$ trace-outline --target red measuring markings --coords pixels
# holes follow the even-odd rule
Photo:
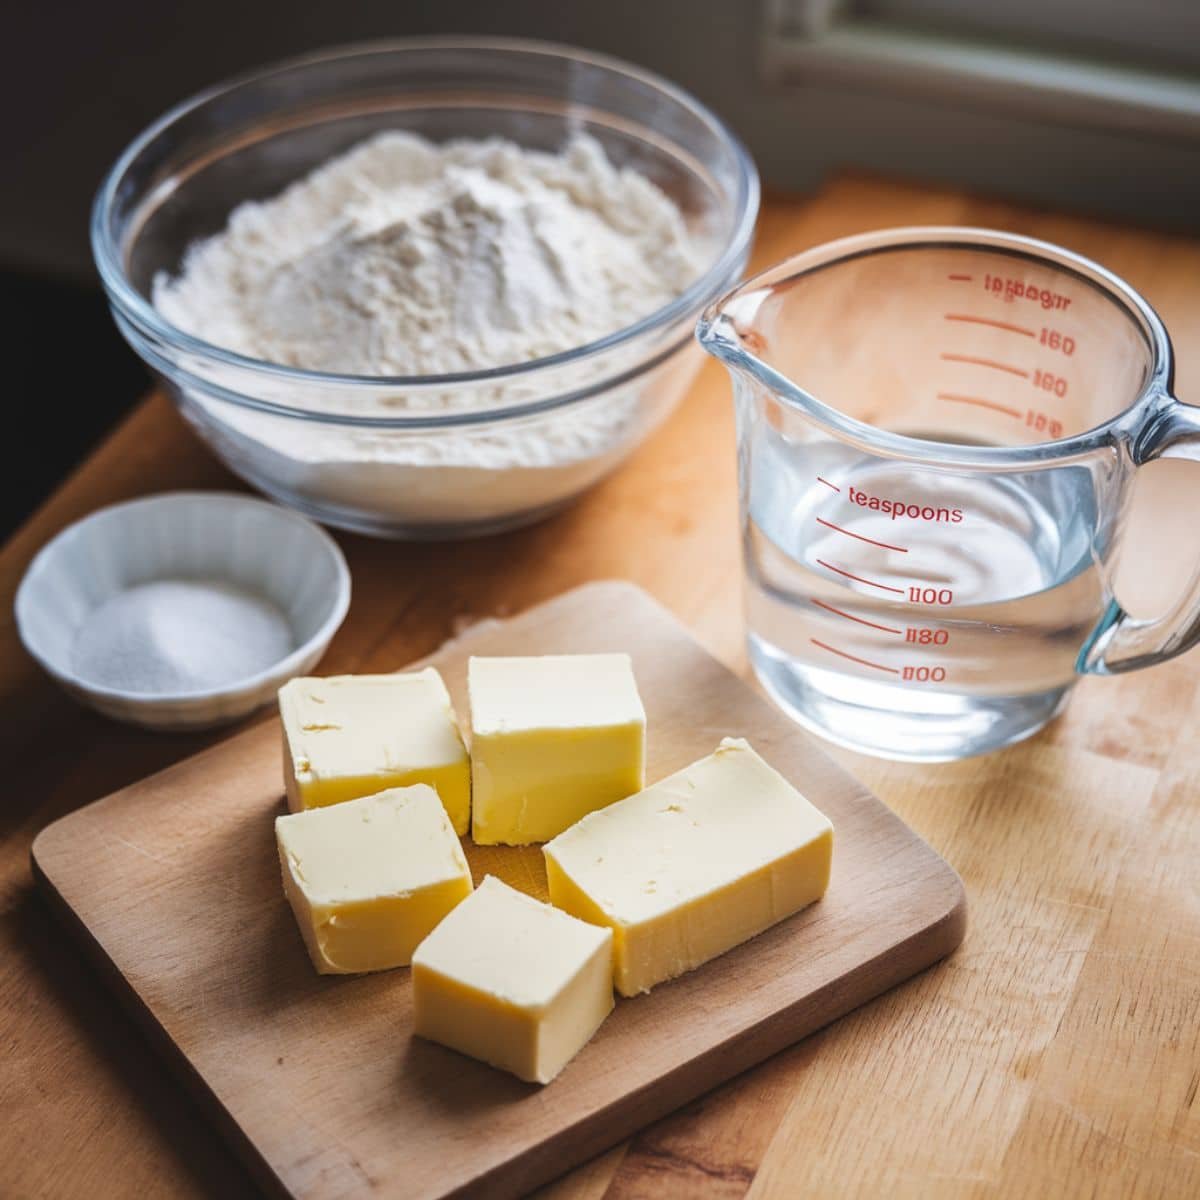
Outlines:
[[[1034,386],[1041,390],[1051,392],[1060,398],[1065,397],[1069,388],[1068,380],[1064,377],[1037,368],[1034,372]]]
[[[950,639],[949,631],[927,627],[908,626],[905,631],[905,638],[907,642],[923,645],[931,645],[944,646],[948,644]]]
[[[822,601],[814,598],[811,603],[829,612],[866,626],[883,631],[899,635],[905,633],[902,629],[888,626],[870,621],[837,608]]]
[[[945,606],[953,603],[953,588],[919,585],[911,585],[908,590],[908,600],[915,604],[941,605]]]
[[[966,274],[949,274],[947,278],[951,281],[967,281],[969,282],[973,280],[973,276]]]
[[[1067,356],[1073,356],[1076,346],[1075,339],[1071,336],[1063,333],[1059,330],[1043,327],[1041,331],[1040,340],[1041,344],[1047,346],[1051,349],[1062,353]]]
[[[1063,423],[1058,419],[1043,411],[1030,408],[1023,413],[1016,409],[980,398],[946,393],[937,393],[937,398],[946,401],[971,405],[995,411],[1019,420],[1024,420],[1025,425],[1039,433],[1047,433],[1054,439],[1061,437],[1064,431]]]
[[[949,631],[931,627],[909,626],[902,628],[893,627],[870,621],[864,618],[837,608],[814,597],[810,602],[826,611],[865,626],[904,637],[905,642],[919,645],[944,647],[949,644],[950,637]],[[906,678],[913,672],[914,668],[906,666],[903,670]],[[818,641],[817,645],[825,645]]]
[[[1061,437],[1065,429],[1061,421],[1041,411],[1030,409],[1026,415],[1026,425],[1038,432],[1047,433],[1054,439]]]
[[[941,360],[985,367],[1005,372],[1025,378],[1029,378],[1030,374],[1028,370],[994,360],[980,357],[944,352],[940,354]]]
[[[977,324],[1010,332],[1033,338],[1037,337],[1036,332],[1032,329],[1006,322],[967,314],[949,313],[943,315],[947,321]]]
[[[964,519],[963,509],[914,503],[905,498],[872,494],[848,484],[847,494],[850,501],[857,506],[888,515],[891,521],[907,519],[931,522],[947,522],[957,524]]]
[[[816,517],[818,523],[830,529],[856,539],[879,547],[904,553],[908,553],[908,549],[867,537],[844,528],[822,518]]]
[[[1040,286],[1032,282],[1010,277],[994,276],[986,272],[983,281],[984,290],[1008,303],[1012,303],[1017,300],[1026,300],[1047,310],[1056,310],[1066,311],[1071,303],[1071,298],[1065,295]]]
[[[821,558],[816,561],[829,571],[836,571],[840,575],[845,575],[848,580],[852,580],[857,583],[865,583],[874,588],[879,588],[885,592],[893,592],[899,596],[904,595],[904,588],[897,588],[889,587],[887,583],[877,583],[873,580],[864,580],[863,575],[851,575],[851,571],[845,571]]]
[[[840,492],[842,490],[838,486],[819,476],[817,476],[817,481],[827,486],[836,492]]]
[[[829,645],[815,638],[810,638],[811,642],[821,648],[853,662],[878,670],[899,675],[900,670],[853,655]]]
[[[903,668],[902,677],[905,681],[926,682],[943,682],[946,678],[946,668],[939,666],[909,666]]]
[[[907,665],[902,668],[895,668],[854,655],[815,638],[810,638],[811,643],[827,651],[847,660],[876,670],[899,675],[906,681],[925,682],[943,682],[947,675],[946,668],[939,666]]]
[[[996,411],[1016,419],[1022,419],[1023,415],[1021,411],[1013,408],[990,401],[982,398],[948,393],[937,393],[937,398],[945,401],[976,406]]]

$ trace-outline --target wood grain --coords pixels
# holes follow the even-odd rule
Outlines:
[[[1196,893],[1200,697],[1195,653],[1147,672],[1081,682],[1065,715],[1029,746],[955,768],[956,803],[934,785],[946,768],[902,768],[841,756],[961,871],[972,903],[972,927],[962,954],[973,954],[977,932],[1030,901],[1021,841],[1003,840],[992,866],[959,816],[997,788],[997,763],[1037,753],[1037,784],[1052,800],[1040,826],[1047,845],[1071,846],[1091,816],[1074,783],[1082,772],[1101,790],[1111,787],[1104,767],[1136,764],[1155,778],[1149,804],[1136,797],[1122,841],[1113,849],[1116,883],[1096,895],[1098,929],[1069,953],[1016,957],[994,982],[984,973],[970,999],[977,1020],[1021,1048],[986,1072],[987,1087],[1007,1095],[1020,1117],[992,1130],[958,1080],[979,1075],[983,1035],[960,1036],[963,999],[957,966],[890,993],[887,1006],[928,985],[901,1013],[911,1036],[895,1039],[896,1011],[878,1003],[725,1085],[548,1189],[551,1200],[625,1197],[850,1195],[852,1188],[816,1186],[816,1171],[860,1181],[868,1197],[900,1178],[902,1194],[999,1196],[1196,1195],[1199,1054],[1195,1042],[1200,905]],[[12,630],[11,596],[33,552],[70,521],[117,499],[181,486],[237,487],[159,396],[144,402],[0,553],[0,745],[6,757],[5,802],[0,807],[0,1088],[0,1195],[19,1197],[251,1196],[253,1187],[34,895],[27,855],[34,834],[51,820],[212,743],[218,735],[167,737],[119,728],[72,705],[25,657]],[[632,579],[675,613],[725,662],[743,668],[731,407],[725,373],[711,363],[677,414],[616,474],[568,511],[531,530],[456,547],[397,546],[338,535],[355,575],[354,606],[322,670],[391,669],[431,650],[469,621],[510,614],[594,578]],[[831,238],[903,223],[963,223],[1009,229],[1058,242],[1104,262],[1141,290],[1169,325],[1178,356],[1178,395],[1200,401],[1200,241],[877,179],[840,177],[813,197],[768,195],[759,225],[755,267]],[[1144,471],[1117,588],[1140,612],[1162,607],[1173,586],[1170,564],[1188,568],[1200,555],[1200,472],[1182,462]],[[922,1077],[930,1045],[940,1046],[950,1079],[930,1078],[922,1105],[946,1089],[937,1127],[904,1141],[894,1109],[875,1100],[880,1078],[871,1053],[884,1043],[895,1058],[890,1080]],[[830,1082],[815,1066],[832,1040],[842,1046],[836,1086],[848,1111],[859,1097],[870,1112],[830,1161],[826,1127],[806,1121]],[[977,1178],[928,1178],[931,1138],[963,1160],[995,1162],[1005,1137],[1004,1155]],[[1049,896],[1077,885],[1078,863],[1041,859],[1036,889]],[[1043,1006],[1030,1002],[1058,980],[1064,1023],[1050,1030]]]
[[[260,1177],[296,1197],[518,1195],[942,958],[958,945],[966,924],[961,883],[951,868],[804,734],[707,653],[659,606],[630,584],[596,582],[504,623],[476,627],[431,658],[464,712],[468,655],[602,652],[621,648],[631,653],[648,719],[648,777],[658,779],[703,756],[725,735],[744,736],[832,819],[837,843],[831,888],[819,903],[687,976],[619,1004],[597,1035],[549,1088],[534,1088],[441,1047],[412,1038],[409,972],[333,981],[313,973],[282,896],[273,844],[273,818],[281,809],[277,725],[273,721],[56,822],[39,835],[32,850],[38,875],[77,920],[95,952],[123,978],[141,1011],[175,1047]],[[539,897],[546,894],[541,848],[478,847],[465,843],[476,883],[489,871]]]
[[[881,1002],[893,1021],[868,1041],[851,1028],[830,1030],[810,1066],[809,1084],[824,1101],[785,1123],[797,1134],[772,1141],[750,1194],[769,1194],[802,1167],[819,1191],[844,1186],[853,1193],[880,1182],[890,1191],[926,1194],[932,1181],[942,1188],[1000,1182],[1003,1159],[1025,1116],[1040,1055],[1064,1019],[1080,968],[1113,900],[1128,832],[1146,812],[1154,784],[1153,771],[1034,744],[975,763],[952,765],[934,775],[912,768],[891,771],[893,803],[901,813],[911,806],[940,809],[943,850],[968,871],[983,907],[964,944],[933,989],[919,981]],[[874,1163],[865,1166],[871,1180],[849,1166],[849,1149],[886,1119],[889,1137],[914,1148],[880,1178]],[[997,1025],[992,1014],[992,997],[1005,994],[1022,1015],[1019,1024]],[[1076,816],[1078,835],[1068,841],[1046,836],[1065,806]],[[980,1136],[964,1141],[945,1134],[950,1113],[963,1113]],[[847,1070],[871,1086],[847,1096],[835,1084]],[[1022,887],[1010,888],[1012,866],[1019,863]],[[896,1068],[920,1057],[920,1072]]]

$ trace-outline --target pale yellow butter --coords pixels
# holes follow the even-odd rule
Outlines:
[[[417,1034],[508,1071],[525,1081],[545,1083],[554,1078],[595,1032],[612,1008],[612,933],[553,909],[490,876],[419,945],[412,962],[414,1029]]]
[[[633,995],[693,968],[743,942],[824,895],[830,876],[833,830],[829,820],[754,752],[745,740],[725,739],[714,753],[628,799],[586,817],[544,847],[551,901],[566,912],[614,930],[615,985],[623,995]]]
[[[445,686],[435,668],[412,673],[292,679],[279,692],[284,742],[284,772],[289,807],[293,812],[339,803],[391,787],[427,783],[437,791],[458,835],[466,834],[470,819],[470,762]]]
[[[473,838],[477,843],[518,845],[549,840],[588,813],[637,792],[644,784],[646,720],[628,655],[597,654],[510,658],[471,658],[468,671],[472,718]]]
[[[408,965],[418,944],[472,889],[471,876],[459,841],[437,794],[428,785],[417,785],[276,818],[275,828],[285,890],[315,969],[322,974],[358,973]]]

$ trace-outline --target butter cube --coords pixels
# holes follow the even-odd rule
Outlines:
[[[367,972],[407,965],[420,941],[457,905],[472,893],[472,881],[463,850],[437,794],[427,784],[389,790],[336,805],[278,817],[275,826],[285,890],[315,969],[322,975]]]
[[[472,716],[473,838],[478,843],[519,845],[549,840],[590,812],[637,792],[644,784],[645,715],[627,654],[597,654],[514,658],[471,658],[468,670]]]
[[[716,752],[634,796],[586,817],[544,847],[551,903],[576,916],[614,930],[615,985],[623,995],[635,995],[714,958],[823,896],[829,882],[833,831],[830,821],[740,739],[724,739]]]
[[[339,803],[385,789],[425,782],[437,791],[458,835],[466,834],[470,817],[470,763],[444,683],[435,668],[412,673],[292,679],[279,692],[284,741],[284,771],[289,807],[293,812]]]
[[[549,1083],[587,1042],[612,1009],[612,933],[567,915],[490,877],[422,942],[413,957],[414,1030],[417,1034],[505,1070],[528,1082]]]

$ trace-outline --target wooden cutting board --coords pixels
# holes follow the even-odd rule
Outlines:
[[[467,655],[629,651],[649,718],[648,777],[652,781],[710,752],[724,735],[744,736],[831,818],[836,829],[833,880],[823,901],[689,975],[619,1004],[594,1039],[551,1085],[540,1089],[410,1035],[410,983],[406,969],[362,977],[318,977],[312,970],[280,888],[272,819],[283,810],[279,726],[273,720],[57,821],[33,845],[34,870],[264,1183],[274,1192],[301,1197],[515,1195],[540,1184],[951,953],[965,932],[965,900],[958,875],[879,800],[832,762],[815,742],[700,647],[672,616],[632,585],[600,582],[578,589],[512,620],[476,626],[433,656],[464,718]],[[544,899],[541,850],[467,846],[476,881],[489,872]]]

